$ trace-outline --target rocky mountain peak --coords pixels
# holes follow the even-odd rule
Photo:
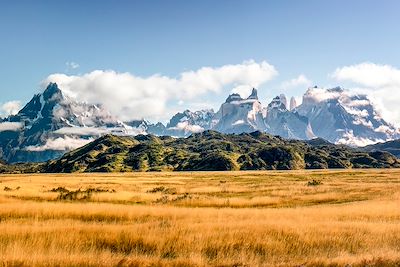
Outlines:
[[[380,142],[390,139],[394,139],[399,137],[398,133],[395,127],[381,118],[374,105],[372,104],[367,95],[353,93],[340,87],[328,88],[330,89],[318,88],[309,88],[303,97],[303,102],[296,110],[302,115],[308,118],[316,135],[335,143],[340,143],[355,146],[361,146],[373,143]]]
[[[258,100],[257,89],[253,88],[251,93],[247,99],[254,99]]]
[[[167,124],[167,130],[173,131],[173,135],[176,136],[181,134],[186,135],[191,132],[198,132],[198,131],[210,129],[211,127],[212,120],[215,114],[211,108],[206,110],[201,110],[193,112],[189,110],[186,110],[182,112],[175,114]]]
[[[61,153],[82,145],[99,136],[109,133],[120,135],[150,134],[174,136],[185,136],[209,130],[214,130],[224,133],[239,133],[260,131],[292,139],[309,139],[317,136],[332,142],[353,145],[361,145],[399,138],[400,134],[399,129],[384,121],[366,95],[353,93],[340,87],[327,88],[312,87],[307,90],[303,97],[303,103],[297,107],[295,98],[291,98],[289,108],[286,96],[282,94],[275,97],[267,107],[263,107],[257,96],[257,91],[254,87],[251,93],[247,98],[243,98],[237,93],[230,94],[216,114],[213,110],[203,110],[195,111],[185,110],[174,115],[165,127],[162,123],[153,124],[143,119],[127,122],[121,122],[100,105],[96,105],[77,101],[63,94],[57,84],[51,82],[42,93],[36,95],[15,115],[0,119],[0,123],[11,123],[16,130],[0,132],[0,155],[10,162],[27,161],[40,161],[50,159],[61,155]]]
[[[20,110],[16,116],[19,119],[25,121],[29,124],[31,124],[47,116],[47,117],[52,115],[53,108],[65,100],[65,99],[61,91],[55,83],[50,83],[47,87],[43,93],[37,94]]]
[[[290,111],[294,110],[297,106],[297,104],[296,99],[292,96],[290,100],[290,109],[289,109]]]
[[[49,83],[49,84],[45,90],[42,94],[43,98],[44,101],[55,100],[59,100],[63,99],[63,96],[62,91],[61,91],[56,83]]]
[[[236,93],[232,93],[234,94],[230,94],[226,100],[225,103],[230,103],[234,101],[240,101],[244,99],[238,94]]]
[[[287,99],[285,95],[285,94],[280,94],[279,97],[281,101],[284,105],[287,109],[288,107]]]
[[[268,105],[267,110],[274,109],[287,110],[285,102],[286,98],[282,98],[282,95],[281,95],[273,98],[272,100]]]

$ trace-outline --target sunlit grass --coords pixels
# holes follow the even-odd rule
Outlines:
[[[400,170],[358,170],[352,171],[237,172],[93,174],[45,175],[14,175],[0,176],[0,261],[6,266],[50,266],[54,265],[69,266],[273,266],[322,266],[350,264],[354,266],[400,266]],[[65,201],[59,199],[59,193],[50,191],[58,186],[70,191],[93,189],[101,189],[110,191],[91,194],[89,198]],[[312,186],[307,183],[314,179],[322,183]]]

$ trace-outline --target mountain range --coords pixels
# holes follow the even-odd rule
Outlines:
[[[263,132],[289,139],[310,140],[319,137],[331,143],[355,146],[362,146],[396,139],[400,137],[400,133],[398,129],[384,120],[366,95],[352,94],[348,91],[339,87],[328,89],[314,87],[307,90],[300,105],[297,105],[294,98],[290,98],[289,105],[285,95],[276,96],[265,108],[258,98],[255,88],[247,98],[243,98],[238,94],[230,94],[216,113],[211,109],[207,110],[193,111],[186,110],[174,115],[166,125],[159,123],[151,123],[146,120],[127,121],[123,122],[111,114],[100,104],[88,104],[65,96],[56,83],[50,83],[43,92],[34,96],[16,115],[12,115],[0,120],[0,157],[9,163],[20,162],[41,162],[61,157],[64,153],[83,146],[106,134],[111,134],[119,136],[132,136],[148,134],[156,136],[188,137],[195,134],[210,130],[228,134],[252,133],[256,131]]]

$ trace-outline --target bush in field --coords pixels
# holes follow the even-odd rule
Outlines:
[[[63,187],[57,187],[59,188],[54,188],[49,191],[52,192],[58,192],[59,194],[57,198],[57,200],[76,201],[86,200],[90,200],[92,196],[93,193],[106,193],[104,192],[113,193],[117,192],[113,189],[109,190],[110,189],[93,188],[89,188],[85,190],[77,189],[79,190],[71,191]]]
[[[314,179],[310,181],[308,181],[307,186],[315,186],[322,185],[322,182]]]

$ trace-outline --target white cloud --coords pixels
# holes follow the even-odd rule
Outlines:
[[[337,141],[337,144],[342,144],[354,147],[361,147],[373,144],[380,142],[384,142],[386,140],[378,139],[374,139],[372,140],[370,139],[357,136],[354,136],[354,134],[352,130],[351,130],[348,132],[344,133],[342,138]]]
[[[66,65],[68,70],[71,70],[69,69],[73,70],[79,68],[80,66],[78,63],[74,62],[66,62],[65,65]]]
[[[74,138],[66,136],[64,137],[60,137],[53,139],[48,139],[44,145],[40,146],[29,146],[24,149],[27,151],[32,151],[36,152],[49,150],[62,151],[67,151],[75,149],[83,146],[95,140],[91,138],[87,139]]]
[[[290,80],[282,82],[281,84],[281,88],[285,90],[287,90],[301,86],[306,87],[310,86],[312,83],[312,81],[307,78],[304,74],[300,74],[299,76]]]
[[[362,92],[369,95],[369,97],[377,106],[384,118],[400,126],[400,111],[399,107],[400,99],[400,69],[394,67],[389,65],[383,65],[366,62],[360,64],[345,66],[336,69],[330,76],[340,82],[348,82],[350,87],[352,87],[354,91]]]
[[[182,122],[180,122],[175,126],[177,127],[172,127],[169,129],[174,130],[184,130],[186,134],[187,133],[197,133],[205,131],[203,130],[205,129],[198,125],[191,125],[186,121]]]
[[[23,128],[23,124],[19,122],[4,122],[0,123],[0,132],[7,131],[18,131]]]
[[[7,116],[9,115],[13,115],[17,114],[21,107],[21,102],[19,101],[10,101],[1,105],[1,112],[2,114]]]
[[[385,133],[391,135],[395,134],[395,131],[391,128],[385,125],[381,125],[377,128],[373,130],[376,132]]]
[[[246,98],[251,94],[253,87],[248,85],[239,85],[241,86],[237,86],[231,90],[231,93],[235,93],[239,94],[242,98]]]
[[[105,128],[89,127],[63,127],[63,128],[56,130],[54,133],[62,135],[69,135],[88,136],[101,136],[101,135],[109,133],[110,131]]]
[[[247,85],[253,87],[257,87],[275,77],[278,73],[274,67],[265,61],[258,63],[252,60],[235,65],[225,65],[217,68],[209,67],[204,67],[194,71],[187,71],[180,74],[177,78],[173,78],[156,74],[148,77],[141,77],[128,73],[119,73],[110,70],[106,71],[98,70],[79,76],[60,74],[53,74],[46,78],[42,85],[45,86],[50,82],[56,82],[67,95],[92,103],[101,103],[113,113],[118,116],[123,120],[146,118],[151,119],[159,119],[165,117],[167,102],[173,100],[189,100],[208,93],[216,93],[228,86],[236,86]]]
[[[367,62],[365,63],[337,68],[331,76],[336,79],[340,81],[350,81],[364,86],[377,88],[390,87],[395,86],[400,88],[400,70],[393,67],[389,65],[381,65]]]
[[[140,129],[135,128],[127,126],[123,127],[63,127],[53,132],[56,134],[62,135],[85,136],[100,136],[105,134],[124,135],[133,135],[144,134],[144,132]]]
[[[307,102],[312,102],[312,103],[316,102],[316,103],[324,101],[330,99],[336,99],[343,95],[342,93],[334,90],[330,90],[323,88],[309,88],[304,95],[303,100]],[[346,97],[348,94],[348,92],[346,92]]]

